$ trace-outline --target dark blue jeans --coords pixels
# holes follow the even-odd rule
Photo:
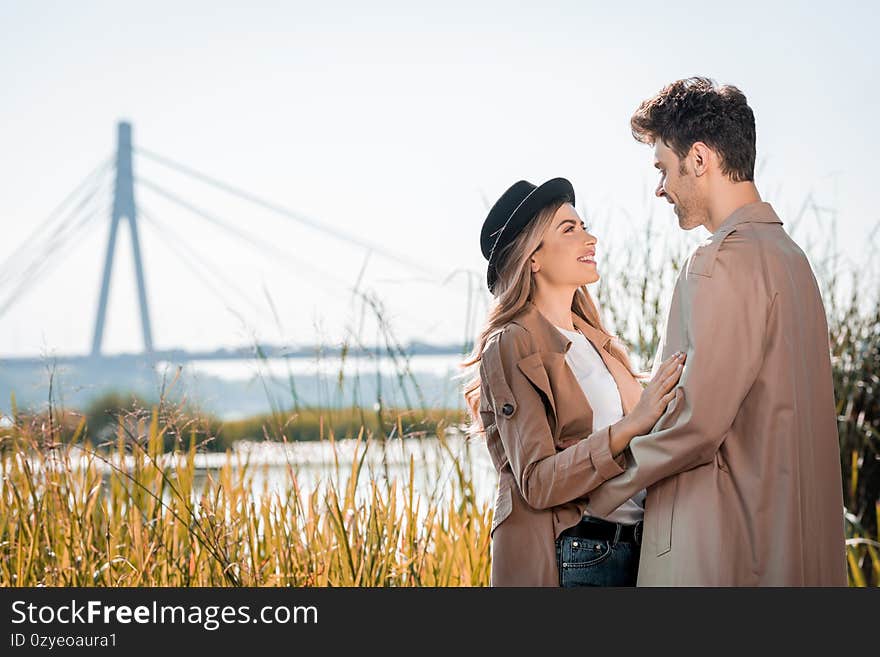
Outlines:
[[[638,569],[640,546],[631,542],[619,542],[561,535],[556,541],[556,553],[560,586],[565,587],[594,586],[635,586]]]

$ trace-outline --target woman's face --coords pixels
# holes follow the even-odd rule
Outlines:
[[[537,284],[552,287],[577,287],[597,281],[599,276],[595,257],[597,238],[586,231],[584,224],[571,203],[564,203],[557,211],[542,238],[542,244],[531,257],[531,269],[535,276]]]

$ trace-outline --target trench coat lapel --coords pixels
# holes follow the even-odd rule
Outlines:
[[[526,378],[542,392],[549,401],[554,417],[558,417],[557,411],[548,374],[548,368],[551,372],[557,367],[556,363],[560,362],[557,357],[561,354],[554,352],[546,352],[538,351],[518,361],[517,366]]]
[[[551,381],[562,381],[562,371],[567,365],[565,357],[573,342],[562,333],[542,314],[534,303],[529,301],[523,313],[514,320],[528,330],[536,342],[537,350],[516,363],[519,369],[548,399],[554,415],[558,420],[558,410],[555,404]],[[598,351],[615,381],[620,394],[622,409],[625,414],[629,413],[641,395],[641,386],[630,373],[626,366],[606,349],[612,338],[590,324],[572,312],[573,324],[586,336]],[[585,399],[586,403],[583,411],[590,415],[590,423],[592,426],[592,409],[589,405],[589,401]]]

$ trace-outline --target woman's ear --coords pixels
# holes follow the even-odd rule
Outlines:
[[[530,257],[530,264],[531,272],[534,273],[538,272],[540,269],[540,263],[537,262],[534,257]]]

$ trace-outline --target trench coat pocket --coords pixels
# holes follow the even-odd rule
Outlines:
[[[512,510],[512,495],[509,483],[504,482],[499,485],[492,524],[490,531],[490,538],[498,525],[506,519],[510,514]]]
[[[675,497],[677,487],[678,477],[673,476],[667,478],[658,484],[655,497],[651,504],[656,504],[656,509],[650,512],[655,522],[651,528],[654,540],[653,544],[656,549],[656,555],[661,556],[671,550],[671,538]]]

